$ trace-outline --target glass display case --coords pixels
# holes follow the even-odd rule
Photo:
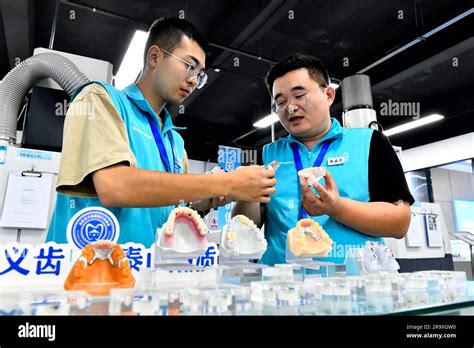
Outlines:
[[[92,296],[85,292],[54,289],[32,291],[28,289],[2,290],[0,301],[0,315],[205,315],[349,315],[353,316],[376,315],[474,314],[474,282],[466,280],[466,273],[447,271],[425,271],[410,273],[386,273],[350,276],[340,274],[330,277],[322,277],[316,274],[302,278],[298,268],[290,265],[263,268],[261,280],[236,285],[223,282],[224,278],[212,277],[205,282],[199,281],[192,282],[162,283],[156,273],[144,275],[145,279],[132,289],[112,289],[109,296]],[[192,272],[177,273],[185,279]]]

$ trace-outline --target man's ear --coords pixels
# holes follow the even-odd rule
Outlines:
[[[333,105],[332,104],[335,98],[336,94],[336,90],[332,87],[328,86],[326,89],[326,93],[327,99],[329,103],[329,105]]]
[[[148,66],[152,68],[156,68],[158,65],[162,55],[162,53],[158,45],[151,45],[147,53],[147,62]]]

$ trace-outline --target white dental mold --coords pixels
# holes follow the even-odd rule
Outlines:
[[[236,215],[230,222],[230,223],[224,226],[221,236],[220,251],[221,256],[228,258],[243,260],[260,259],[266,250],[267,248],[267,242],[264,235],[264,232],[255,225],[254,222],[245,216],[241,215]]]
[[[363,263],[365,270],[370,273],[374,273],[378,271],[393,272],[397,272],[400,267],[393,254],[391,250],[386,246],[380,242],[367,241],[364,248],[362,249],[363,255]]]
[[[326,169],[323,167],[314,167],[310,168],[304,169],[298,171],[298,175],[300,179],[300,180],[305,182],[309,185],[313,185],[314,186],[320,179],[324,177],[327,173]]]
[[[366,243],[364,248],[360,250],[362,260],[363,264],[363,268],[366,272],[371,273],[375,273],[382,269],[379,265],[379,259],[376,253],[375,246],[369,243]]]
[[[208,233],[207,227],[202,219],[195,210],[185,207],[177,207],[171,213],[166,223],[157,232],[156,252],[163,258],[193,258],[201,256],[205,253],[208,247],[208,242],[205,237]]]

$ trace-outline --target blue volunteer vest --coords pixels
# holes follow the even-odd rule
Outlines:
[[[266,165],[274,160],[280,161],[280,166],[276,172],[276,193],[271,196],[271,201],[266,206],[265,234],[268,243],[268,247],[260,262],[271,265],[282,263],[286,263],[286,242],[288,230],[294,228],[301,213],[301,189],[297,175],[291,144],[297,143],[303,168],[308,168],[312,167],[325,141],[332,139],[331,143],[321,165],[326,168],[333,176],[338,187],[340,196],[363,202],[370,201],[368,178],[368,162],[372,129],[355,129],[343,128],[336,119],[331,118],[332,124],[328,134],[310,151],[297,139],[290,135],[263,147],[263,160]],[[365,235],[337,222],[326,215],[316,217],[308,217],[318,222],[334,241],[333,248],[329,255],[319,260],[343,264],[348,248],[362,246],[367,240],[378,241],[383,239]],[[345,157],[345,163],[327,167],[327,159],[335,157]],[[324,178],[319,182],[324,185]]]
[[[109,84],[95,81],[104,87],[111,98],[126,127],[131,149],[137,161],[137,168],[166,172],[167,168],[159,151],[149,124],[148,116],[154,121],[158,130],[161,135],[166,153],[171,165],[172,171],[182,173],[184,161],[184,141],[177,131],[184,128],[174,126],[168,112],[164,108],[165,120],[161,130],[158,117],[135,84],[130,85],[123,90],[118,90]],[[156,229],[165,223],[174,206],[151,208],[107,208],[117,217],[120,227],[120,236],[118,240],[120,244],[130,242],[142,243],[145,247],[149,247],[155,240]],[[77,211],[90,206],[103,206],[97,198],[82,198],[58,194],[56,205],[46,240],[61,243],[67,243],[66,230],[68,222]],[[87,84],[74,91],[74,98]]]

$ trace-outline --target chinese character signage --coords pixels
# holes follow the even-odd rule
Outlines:
[[[79,256],[79,251],[73,246],[66,244],[59,244],[52,242],[33,246],[29,244],[20,244],[15,242],[7,244],[0,245],[0,282],[24,280],[32,281],[36,280],[45,281],[65,279],[70,271],[72,266]],[[154,248],[145,248],[142,244],[132,243],[126,243],[121,246],[130,262],[131,270],[138,272],[143,268],[154,268]],[[204,267],[216,266],[219,253],[218,248],[216,243],[209,243],[209,247],[204,255],[195,259],[188,259],[189,264]]]

